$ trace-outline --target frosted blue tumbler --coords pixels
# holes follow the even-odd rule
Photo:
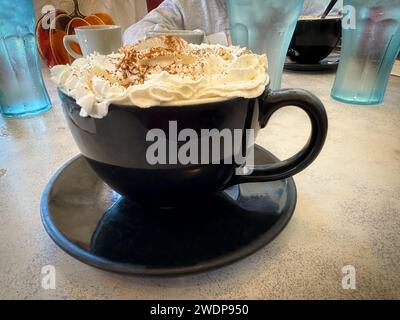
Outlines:
[[[365,105],[371,105],[383,103],[387,86],[392,68],[400,49],[400,0],[374,0],[370,1],[360,0],[344,0],[344,14],[342,49],[341,58],[332,93],[334,99],[347,103]]]
[[[13,117],[20,117],[37,114],[43,111],[50,109],[51,105],[47,92],[44,85],[39,65],[38,56],[35,38],[35,21],[33,4],[31,0],[19,0],[18,4],[13,0],[0,0],[0,111],[4,116]]]
[[[304,0],[227,0],[228,13],[230,24],[230,31],[233,44],[246,47],[259,54],[267,54],[269,65],[268,70],[271,80],[270,88],[275,89],[280,89],[284,64],[289,46],[291,40],[299,17],[303,8]]]

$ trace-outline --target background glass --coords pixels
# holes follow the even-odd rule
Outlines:
[[[271,88],[275,90],[281,87],[282,74],[288,48],[294,32],[298,18],[302,11],[304,0],[289,0],[285,1],[279,0],[227,0],[228,12],[232,42],[234,45],[238,45],[246,47],[259,54],[266,53],[269,61],[269,66],[268,70],[271,80]]]
[[[339,67],[332,92],[332,98],[348,103],[369,105],[383,103],[385,93],[392,68],[400,49],[400,0],[373,0],[369,1],[361,0],[345,0],[344,5],[354,6],[355,12],[350,12],[350,16],[345,15],[345,19],[355,19],[356,25],[355,29],[343,28],[342,51]]]
[[[0,110],[3,115],[8,116],[24,116],[37,114],[51,108],[51,104],[46,89],[45,89],[39,65],[37,49],[35,39],[35,21],[33,5],[31,0],[19,0],[17,4],[15,0],[0,0]]]

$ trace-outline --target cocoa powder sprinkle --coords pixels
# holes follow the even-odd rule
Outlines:
[[[121,48],[119,51],[121,57],[115,62],[116,68],[113,74],[107,75],[108,80],[126,87],[133,85],[143,84],[149,75],[162,72],[164,71],[172,75],[177,75],[194,80],[204,76],[207,64],[206,62],[210,55],[217,55],[226,60],[231,60],[234,58],[231,52],[224,47],[208,48],[203,48],[189,45],[186,41],[179,37],[173,36],[162,36],[141,41],[134,45],[129,45]],[[243,50],[242,54],[252,53],[250,50]]]

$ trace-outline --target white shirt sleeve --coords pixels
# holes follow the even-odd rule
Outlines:
[[[144,39],[148,31],[155,31],[165,29],[170,30],[183,29],[184,25],[182,11],[178,3],[174,0],[165,0],[160,6],[149,13],[140,21],[133,25],[128,28],[124,33],[123,37],[123,41],[124,45],[132,44],[137,42],[139,40]]]

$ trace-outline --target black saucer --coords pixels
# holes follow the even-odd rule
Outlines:
[[[295,209],[297,195],[294,180],[290,179],[266,183],[245,184],[233,187],[207,199],[200,199],[190,207],[185,209],[144,209],[126,199],[122,198],[100,180],[82,156],[77,156],[64,165],[53,177],[44,191],[41,204],[41,215],[44,226],[49,235],[63,250],[84,263],[110,271],[138,275],[158,275],[171,276],[205,271],[228,264],[252,254],[273,240],[284,228],[289,221]],[[256,147],[255,159],[257,164],[264,164],[278,161],[273,155],[260,147]]]
[[[333,53],[325,59],[318,63],[312,64],[307,64],[299,63],[292,61],[288,56],[284,67],[285,70],[294,71],[307,72],[330,71],[336,71],[338,67],[339,64],[340,54],[336,53]]]

